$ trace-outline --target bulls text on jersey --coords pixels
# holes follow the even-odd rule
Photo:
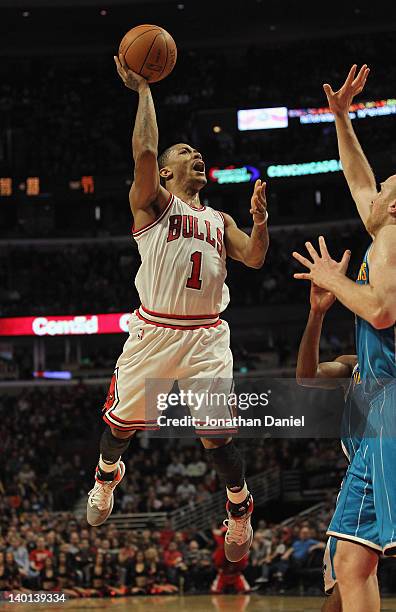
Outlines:
[[[194,238],[200,240],[205,241],[213,247],[216,248],[221,258],[223,248],[223,233],[220,228],[216,228],[216,238],[212,233],[212,229],[210,220],[203,220],[193,215],[179,214],[169,216],[167,243],[181,238]]]

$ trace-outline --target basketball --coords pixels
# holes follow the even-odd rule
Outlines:
[[[158,82],[168,76],[174,68],[177,57],[177,50],[175,42],[171,35],[165,30],[158,26],[145,24],[133,28],[127,32],[121,41],[119,48],[119,54],[123,55],[127,64],[130,69],[144,77],[150,83]]]

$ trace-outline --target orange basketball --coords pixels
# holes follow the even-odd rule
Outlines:
[[[130,69],[146,78],[148,82],[153,83],[161,80],[168,76],[173,69],[175,65],[177,57],[177,50],[175,42],[170,34],[165,30],[158,26],[145,24],[135,27],[127,32],[121,41],[119,48],[119,54],[123,54],[126,62]]]

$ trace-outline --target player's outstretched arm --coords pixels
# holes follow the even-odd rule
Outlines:
[[[371,324],[375,329],[385,329],[393,325],[396,320],[396,276],[394,272],[396,265],[396,225],[386,225],[376,235],[373,247],[370,253],[370,284],[364,285],[359,285],[346,277],[346,269],[349,259],[349,252],[345,252],[341,262],[337,262],[331,258],[323,236],[319,237],[320,254],[309,241],[306,245],[312,261],[296,252],[292,254],[302,265],[308,268],[308,272],[294,274],[295,279],[310,280],[319,286],[333,293],[339,301],[354,313]]]
[[[345,177],[363,222],[365,225],[370,212],[371,203],[377,192],[374,174],[358,140],[349,117],[349,111],[353,98],[362,91],[366,82],[369,72],[367,65],[363,65],[356,77],[357,66],[353,65],[343,86],[335,93],[329,84],[324,84],[323,87],[327,97],[330,109],[334,113],[340,157]]]
[[[132,138],[132,152],[135,165],[134,174],[134,180],[130,192],[130,202],[133,214],[140,210],[148,210],[154,203],[161,209],[167,202],[169,195],[167,191],[160,186],[160,181],[157,161],[158,151],[158,129],[154,104],[149,84],[143,77],[128,68],[124,58],[121,54],[120,57],[114,57],[118,73],[126,86],[130,89],[137,92],[139,96],[138,106]],[[156,216],[154,209],[151,216]]]
[[[251,200],[251,206],[250,211],[253,217],[254,225],[250,237],[244,232],[238,228],[235,222],[230,215],[224,213],[225,223],[225,242],[227,255],[233,259],[240,261],[249,267],[258,269],[262,267],[264,263],[269,244],[269,239],[267,223],[268,218],[266,198],[265,193],[266,183],[259,180],[257,180],[254,187],[254,191]]]
[[[343,355],[331,362],[319,362],[320,356],[319,350],[322,328],[325,314],[335,301],[335,297],[332,293],[321,288],[311,282],[310,301],[311,306],[309,316],[299,348],[296,371],[296,379],[299,385],[308,387],[335,388],[342,385],[342,379],[349,379],[353,368],[357,361],[356,356]]]

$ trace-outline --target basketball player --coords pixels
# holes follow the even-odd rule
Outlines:
[[[324,85],[330,108],[335,117],[340,156],[345,176],[363,222],[373,241],[366,253],[356,283],[347,278],[342,268],[348,255],[344,254],[342,262],[337,262],[331,258],[323,236],[319,238],[319,254],[310,242],[305,243],[312,260],[294,252],[294,257],[310,271],[293,275],[298,279],[306,279],[331,292],[356,315],[356,340],[358,361],[365,398],[370,407],[367,423],[367,431],[354,457],[340,494],[335,513],[327,533],[338,538],[335,567],[343,608],[349,612],[379,612],[380,598],[376,575],[379,555],[393,556],[396,552],[396,442],[394,429],[396,422],[396,365],[395,342],[396,298],[396,174],[381,183],[381,189],[377,192],[375,177],[353,130],[348,111],[354,96],[362,91],[369,72],[367,66],[363,65],[357,76],[354,64],[342,88],[335,93],[329,84]]]
[[[301,386],[331,389],[343,387],[345,402],[345,408],[343,416],[341,446],[349,464],[351,462],[360,444],[357,423],[360,400],[359,393],[360,378],[358,368],[356,355],[341,355],[331,362],[319,362],[320,341],[323,323],[326,313],[336,300],[334,294],[323,289],[311,282],[310,299],[311,307],[306,327],[300,343],[297,361],[296,376],[297,381]],[[334,568],[334,559],[336,551],[337,541],[335,537],[329,536],[324,557],[324,586],[327,597],[322,608],[322,612],[342,612],[341,600]]]
[[[102,436],[95,484],[89,495],[87,510],[88,523],[95,526],[102,524],[110,515],[113,505],[113,491],[124,475],[125,467],[119,458],[127,449],[134,431],[156,428],[156,419],[146,418],[152,414],[152,406],[145,405],[145,379],[160,379],[158,386],[162,392],[170,392],[174,380],[189,380],[190,387],[217,392],[219,387],[231,392],[233,363],[229,343],[229,327],[219,316],[229,302],[228,290],[224,282],[226,277],[226,254],[252,268],[259,268],[263,265],[269,243],[265,191],[265,183],[256,182],[250,208],[254,224],[250,237],[240,230],[230,216],[201,204],[200,191],[206,184],[205,165],[200,153],[188,144],[178,143],[168,148],[157,160],[158,132],[154,105],[149,85],[144,78],[129,70],[122,55],[114,58],[119,75],[127,87],[137,92],[139,100],[132,141],[135,172],[130,194],[130,203],[134,220],[133,233],[143,262],[135,278],[142,306],[131,316],[129,323],[129,337],[117,362],[104,410],[104,419],[108,426]],[[225,540],[225,554],[230,561],[237,562],[248,552],[253,536],[250,519],[253,508],[253,501],[245,481],[243,460],[226,429],[205,427],[201,422],[197,426],[208,460],[212,461],[219,476],[226,481],[228,528]]]

